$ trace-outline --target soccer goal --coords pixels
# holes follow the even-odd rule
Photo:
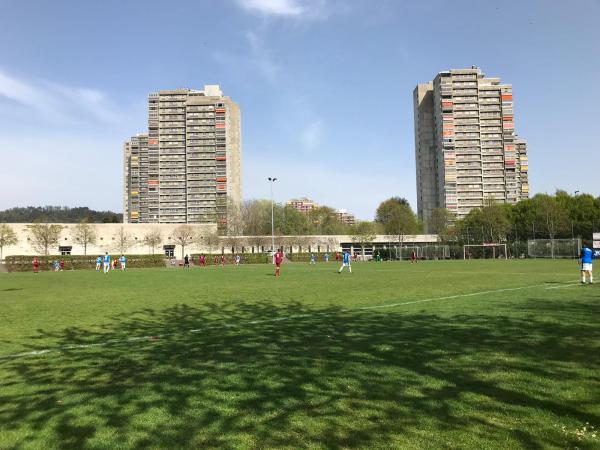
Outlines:
[[[485,243],[481,244],[469,244],[463,245],[463,259],[508,259],[507,252],[507,245],[498,243]]]

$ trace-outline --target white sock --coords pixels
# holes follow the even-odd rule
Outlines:
[[[593,274],[590,273],[589,278],[589,282],[592,283],[593,283]]]
[[[581,282],[584,283],[586,282],[586,277],[585,273],[582,273],[582,278]]]

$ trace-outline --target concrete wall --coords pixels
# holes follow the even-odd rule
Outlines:
[[[175,245],[175,257],[181,258],[181,246],[175,244],[171,235],[180,224],[94,224],[97,240],[95,245],[87,245],[87,255],[100,255],[106,252],[113,254],[118,253],[117,236],[121,229],[130,236],[132,245],[125,253],[130,254],[146,254],[151,253],[150,249],[142,243],[144,236],[153,230],[159,230],[162,237],[162,243],[155,249],[155,253],[160,254],[164,252],[163,245]],[[308,251],[309,245],[315,253],[319,245],[324,252],[329,245],[329,251],[340,251],[342,243],[351,243],[354,239],[349,235],[324,235],[320,236],[275,236],[275,243],[276,247],[284,246],[287,252],[290,246],[296,251]],[[223,236],[217,245],[212,246],[212,253],[224,251],[229,254],[234,246],[236,252],[240,252],[243,246],[246,253],[251,253],[254,246],[254,252],[268,251],[271,247],[271,236]],[[15,231],[19,240],[17,245],[3,248],[3,257],[13,255],[33,255],[38,254],[30,244],[27,224],[20,223],[7,224]],[[76,243],[73,237],[74,229],[77,224],[59,224],[64,227],[59,240],[59,246],[72,246],[71,254],[78,255],[84,254],[83,246]],[[409,245],[415,243],[436,243],[439,238],[435,235],[407,235],[403,241],[403,245]],[[204,236],[216,232],[216,225],[209,224],[191,225],[199,235]],[[398,235],[377,235],[373,243],[398,243]],[[196,245],[186,246],[185,253],[209,252],[207,245]],[[49,254],[60,255],[58,245],[51,248]]]

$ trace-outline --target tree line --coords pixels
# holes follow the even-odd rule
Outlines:
[[[51,223],[78,223],[83,220],[92,223],[122,223],[122,214],[109,211],[98,211],[85,207],[48,206],[36,207],[32,206],[11,208],[0,212],[0,223],[31,223],[40,220],[45,220]]]

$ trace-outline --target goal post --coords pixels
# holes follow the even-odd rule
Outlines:
[[[463,260],[471,259],[471,252],[467,249],[474,248],[482,248],[482,259],[486,259],[485,254],[485,250],[489,248],[492,252],[492,259],[496,259],[500,257],[504,259],[508,259],[507,248],[507,244],[493,243],[485,243],[481,244],[467,244],[463,245]],[[503,253],[500,251],[503,250]]]

